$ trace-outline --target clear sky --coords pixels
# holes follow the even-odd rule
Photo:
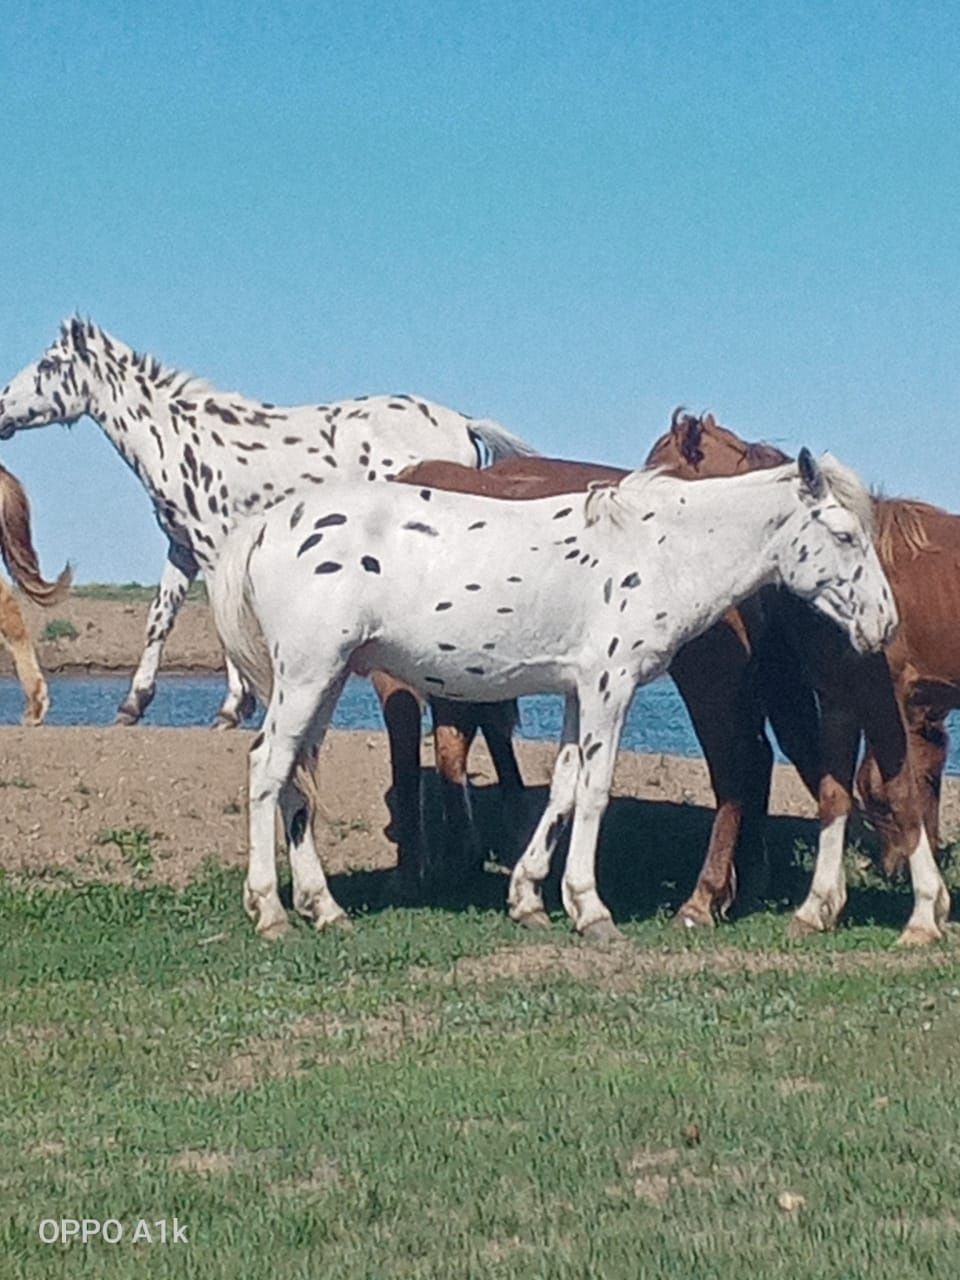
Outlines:
[[[872,482],[960,509],[960,11],[954,2],[604,3],[564,0],[320,2],[6,0],[0,44],[0,264],[0,385],[51,341],[62,317],[77,308],[126,341],[228,389],[286,404],[374,392],[414,391],[508,425],[546,452],[637,466],[675,404],[711,410],[744,436],[834,451]],[[73,558],[80,580],[157,580],[165,547],[142,489],[90,420],[24,435],[1,448],[0,459],[28,484],[45,569]]]

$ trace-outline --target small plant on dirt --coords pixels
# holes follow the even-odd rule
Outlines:
[[[78,636],[77,629],[70,620],[57,618],[50,621],[45,627],[42,633],[42,639],[48,641],[56,641],[62,639],[75,640]]]
[[[139,826],[131,829],[103,829],[96,838],[96,844],[101,845],[113,844],[118,847],[123,861],[131,868],[135,876],[143,876],[152,868],[154,861],[154,854],[151,844],[153,837],[145,828]]]
[[[354,819],[349,821],[342,819],[335,819],[330,821],[328,825],[330,830],[337,840],[343,841],[352,833],[367,834],[371,833],[371,824],[364,819]]]
[[[25,790],[34,789],[35,784],[19,775],[8,779],[0,779],[0,788],[13,788]]]

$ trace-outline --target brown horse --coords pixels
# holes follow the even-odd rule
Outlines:
[[[939,796],[948,743],[944,722],[950,710],[960,707],[960,642],[956,636],[960,611],[960,517],[919,501],[878,499],[876,544],[901,612],[901,626],[886,653],[898,701],[907,726],[909,753],[928,835],[935,850],[939,845]],[[900,851],[890,831],[896,805],[872,752],[867,752],[857,778],[867,815],[877,828],[884,843],[885,864],[892,865]]]
[[[918,644],[922,647],[921,670],[944,669],[926,635],[927,598],[921,591],[904,591],[904,575],[896,563],[918,539],[916,503],[877,499],[875,506],[877,548],[898,604],[902,628],[891,649],[892,669],[883,655],[856,655],[837,630],[789,595],[779,592],[769,609],[752,658],[760,699],[782,746],[818,800],[822,833],[812,890],[794,917],[800,931],[832,928],[846,900],[842,863],[844,831],[852,806],[853,776],[861,730],[870,749],[863,776],[872,788],[876,813],[884,818],[881,827],[886,869],[907,860],[914,881],[916,906],[901,941],[921,944],[941,937],[950,899],[932,860],[913,767],[921,760],[937,773],[943,762],[930,752],[911,757],[912,746],[923,739],[922,725],[908,741],[903,711],[909,693],[924,720],[923,680],[908,684]],[[676,414],[671,429],[652,449],[647,463],[670,466],[691,478],[731,474],[788,460],[769,446],[747,444],[711,419]],[[717,903],[716,888],[732,865],[733,849],[729,844],[709,853],[693,895],[680,911],[683,919],[700,924]],[[815,736],[808,707],[811,689],[819,696],[820,724]],[[941,628],[949,609],[947,600],[937,623]],[[940,651],[950,630],[941,631]]]
[[[12,577],[24,593],[38,604],[49,606],[62,599],[69,589],[72,573],[66,566],[54,583],[47,582],[41,575],[31,536],[29,503],[23,487],[14,475],[0,465],[0,553]],[[40,725],[49,707],[48,691],[18,601],[4,581],[0,578],[0,636],[11,651],[16,671],[26,698],[23,723],[31,726]]]

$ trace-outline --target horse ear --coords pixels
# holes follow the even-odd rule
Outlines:
[[[798,466],[802,485],[815,500],[819,500],[824,496],[826,485],[820,466],[808,449],[804,446],[798,456]]]
[[[86,339],[86,335],[84,325],[81,319],[75,316],[71,321],[70,330],[70,334],[73,345],[76,352],[82,360],[86,360],[89,354]]]
[[[701,428],[710,431],[716,430],[717,425],[716,420],[713,414],[708,412],[701,417]]]
[[[684,459],[695,468],[703,461],[704,455],[701,446],[703,430],[703,422],[698,418],[692,415],[685,415],[679,426],[681,435],[680,448]]]

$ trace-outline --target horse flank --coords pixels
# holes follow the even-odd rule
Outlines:
[[[21,483],[10,471],[0,465],[0,553],[14,581],[29,598],[40,605],[49,606],[61,600],[68,593],[72,580],[72,571],[69,565],[65,566],[56,580],[51,583],[43,578],[32,541],[29,501]]]

